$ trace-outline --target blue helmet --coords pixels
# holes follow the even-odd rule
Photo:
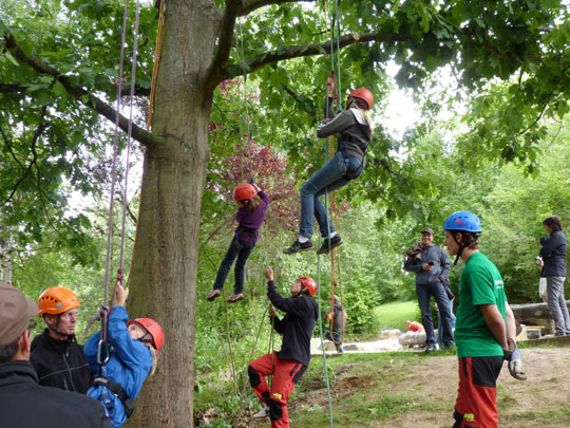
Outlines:
[[[449,231],[459,231],[477,233],[481,233],[482,231],[481,223],[479,217],[471,212],[467,211],[457,211],[450,215],[446,220],[444,224],[444,230]]]

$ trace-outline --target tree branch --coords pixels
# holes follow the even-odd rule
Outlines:
[[[266,6],[274,4],[297,3],[304,2],[316,2],[316,0],[241,0],[241,6],[239,12],[239,16],[244,16],[249,14],[255,10],[260,8]]]
[[[106,103],[83,88],[74,85],[71,81],[68,76],[63,75],[56,69],[41,59],[33,55],[27,55],[10,32],[6,29],[4,32],[5,47],[20,62],[28,65],[38,73],[54,77],[65,88],[67,92],[81,103],[114,123],[116,115],[116,110]],[[132,123],[132,134],[134,139],[147,146],[157,145],[161,143],[161,139],[140,127]],[[128,129],[128,120],[125,116],[119,115],[119,127],[126,133]]]
[[[1,84],[0,85],[0,93],[17,93],[24,92],[26,88],[25,86],[17,84],[9,84],[3,83]]]
[[[235,24],[240,8],[239,0],[228,0],[219,23],[218,38],[218,47],[209,70],[208,74],[210,77],[209,81],[212,82],[212,87],[214,87],[224,79],[220,79],[219,75],[223,74],[223,70],[228,61],[233,43]]]
[[[330,41],[306,45],[297,45],[285,47],[272,52],[269,52],[260,57],[247,61],[246,64],[247,72],[251,73],[269,64],[284,60],[296,58],[330,53]],[[358,34],[349,34],[341,37],[339,41],[339,47],[343,48],[356,43],[362,43],[374,41],[386,41],[391,40],[389,36],[377,32],[372,33]],[[222,80],[234,77],[243,74],[236,71],[237,67],[233,64],[225,68]]]

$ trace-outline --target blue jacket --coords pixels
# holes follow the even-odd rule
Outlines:
[[[404,269],[407,271],[416,273],[416,285],[426,285],[440,282],[445,285],[448,281],[448,277],[450,270],[450,263],[446,253],[440,246],[432,245],[423,249],[420,258],[413,258],[409,257],[405,259]],[[423,271],[421,267],[423,263],[429,263],[433,262],[433,268],[429,271]]]
[[[546,237],[542,238],[540,242],[542,246],[540,251],[540,255],[544,261],[544,265],[541,272],[541,277],[567,277],[566,261],[565,263],[567,243],[565,235],[562,231],[555,231],[548,238]]]
[[[112,348],[111,357],[105,368],[105,376],[122,386],[127,395],[133,400],[137,398],[147,377],[151,370],[153,362],[151,352],[142,342],[132,339],[128,332],[126,323],[129,318],[125,308],[121,306],[112,308],[108,323],[108,338]],[[90,386],[87,395],[100,401],[104,406],[115,427],[119,428],[126,422],[126,416],[122,402],[105,387],[106,386]],[[98,374],[99,368],[96,359],[98,343],[100,338],[100,331],[90,337],[84,347],[84,353],[93,373]]]

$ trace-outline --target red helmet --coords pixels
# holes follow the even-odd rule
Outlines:
[[[374,101],[374,97],[370,90],[366,89],[368,88],[360,87],[362,88],[357,88],[351,91],[350,93],[350,97],[358,99],[364,101],[367,105],[369,110],[370,109],[371,109],[373,105]]]
[[[311,297],[314,297],[317,293],[318,286],[317,285],[315,281],[311,277],[307,276],[303,276],[298,279],[301,283],[301,284]]]
[[[127,325],[137,324],[143,328],[152,338],[152,344],[157,351],[160,351],[161,347],[164,345],[165,341],[164,333],[162,328],[159,323],[154,320],[150,318],[138,318],[133,320],[128,321]]]
[[[58,286],[49,288],[41,294],[38,300],[39,314],[37,315],[41,316],[45,314],[58,315],[62,314],[66,312],[80,307],[80,301],[77,295],[72,291],[64,287]]]
[[[233,195],[233,199],[238,202],[251,199],[255,197],[257,193],[254,187],[250,184],[246,183],[242,183],[237,186],[234,190]]]

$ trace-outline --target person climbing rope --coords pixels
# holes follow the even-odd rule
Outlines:
[[[80,300],[74,292],[64,287],[59,286],[49,288],[42,293],[38,300],[39,314],[46,324],[46,328],[42,334],[34,338],[31,347],[31,357],[30,362],[36,371],[40,385],[49,386],[80,393],[85,394],[91,383],[91,372],[83,352],[83,347],[77,343],[75,336],[76,325],[79,312]]]
[[[289,422],[287,401],[295,386],[305,372],[310,360],[310,343],[315,323],[318,318],[318,304],[313,298],[317,292],[317,284],[312,278],[305,276],[298,278],[290,288],[292,298],[284,298],[277,292],[272,268],[268,267],[266,271],[268,289],[267,294],[272,305],[268,311],[275,331],[283,336],[281,351],[267,354],[251,362],[248,367],[249,380],[254,392],[265,406],[270,418],[272,428],[285,428],[290,426]],[[283,319],[278,318],[274,307],[286,313]],[[270,389],[267,383],[266,376],[273,375],[273,382]]]
[[[454,414],[455,423],[454,428],[473,427],[489,428],[498,426],[498,415],[496,403],[496,381],[503,365],[503,361],[507,361],[510,374],[518,380],[525,380],[526,376],[522,370],[522,356],[515,343],[516,328],[514,315],[508,303],[501,274],[495,265],[478,250],[478,240],[482,232],[480,220],[476,215],[468,211],[459,211],[450,215],[444,223],[445,243],[451,256],[456,256],[455,263],[461,258],[465,264],[459,283],[459,303],[455,336],[458,357],[459,385]]]
[[[232,264],[237,259],[235,266],[235,280],[234,293],[229,297],[228,303],[236,303],[244,298],[243,290],[245,279],[245,265],[255,246],[259,236],[258,231],[264,221],[266,212],[270,202],[268,196],[254,182],[238,184],[233,193],[233,198],[239,207],[235,219],[239,223],[226,254],[219,268],[213,288],[207,296],[207,301],[212,301],[219,297]]]
[[[343,306],[339,297],[335,295],[334,298],[334,303],[331,310],[327,313],[326,320],[331,324],[331,328],[326,333],[326,338],[333,342],[338,353],[344,353],[343,344],[343,334],[348,316]]]
[[[327,80],[326,119],[318,125],[317,136],[322,139],[339,133],[338,149],[335,156],[313,175],[301,188],[301,216],[299,233],[297,238],[292,245],[284,250],[284,254],[294,254],[314,247],[311,240],[313,232],[314,218],[318,222],[321,234],[324,240],[317,254],[326,254],[332,249],[342,244],[341,236],[336,232],[327,212],[320,199],[323,194],[339,189],[360,176],[365,165],[366,150],[371,140],[373,128],[369,113],[374,101],[373,95],[370,90],[362,87],[351,91],[346,101],[345,110],[333,117],[332,107],[336,96],[336,84],[332,72]]]
[[[116,282],[112,302],[112,307],[108,322],[108,334],[110,349],[110,358],[104,366],[104,370],[100,370],[97,357],[101,333],[97,332],[89,338],[84,347],[85,355],[92,371],[96,375],[87,395],[101,402],[107,414],[111,419],[115,428],[121,427],[134,410],[135,401],[140,392],[147,377],[154,374],[158,358],[158,354],[165,342],[164,333],[161,327],[155,320],[148,318],[139,318],[129,321],[125,306],[129,292],[129,288],[122,288],[120,274]]]

